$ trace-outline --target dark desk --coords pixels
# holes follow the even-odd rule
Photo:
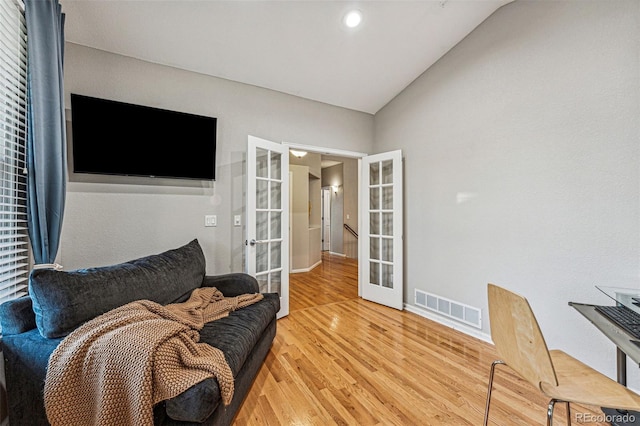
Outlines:
[[[640,347],[633,343],[633,338],[614,323],[595,310],[595,306],[593,305],[570,302],[568,303],[579,312],[616,345],[617,379],[618,382],[626,386],[627,381],[626,366],[626,360],[627,356],[636,363],[640,368]],[[640,413],[634,413],[635,422],[631,423],[611,423],[615,426],[623,426],[640,425]],[[618,411],[606,408],[602,411],[611,416],[616,415]]]
[[[623,330],[612,322],[596,311],[594,305],[569,302],[569,305],[573,307],[585,317],[599,330],[615,344],[617,348],[617,381],[626,386],[626,358],[627,356],[635,362],[640,368],[640,347],[632,342],[633,338]]]

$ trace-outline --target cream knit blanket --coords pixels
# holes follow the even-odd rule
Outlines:
[[[153,425],[153,405],[174,397],[206,378],[215,377],[219,384],[223,404],[228,405],[233,397],[234,383],[232,373],[221,351],[205,343],[199,343],[199,332],[206,323],[226,316],[232,311],[262,300],[262,294],[247,294],[226,299],[216,288],[200,288],[194,290],[189,300],[183,303],[164,306],[147,300],[133,302],[108,312],[82,325],[63,340],[50,357],[44,389],[44,399],[47,416],[51,425]]]

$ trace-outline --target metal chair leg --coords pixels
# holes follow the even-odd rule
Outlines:
[[[552,426],[553,422],[553,416],[555,403],[558,401],[554,399],[551,399],[548,406],[547,417],[547,426]]]
[[[555,403],[560,401],[553,399],[549,402],[547,414],[547,426],[552,426],[553,422],[553,416]],[[566,404],[566,408],[567,412],[566,416],[567,422],[567,426],[571,426],[571,415],[570,404],[567,400]]]
[[[500,364],[505,365],[505,362],[501,360],[497,360],[492,363],[490,371],[489,380],[485,410],[484,422],[483,425],[486,426],[488,425],[488,420],[492,388],[493,381],[495,370],[496,365]]]

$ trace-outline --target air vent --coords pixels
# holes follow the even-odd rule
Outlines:
[[[418,306],[422,307],[447,317],[474,327],[481,329],[481,310],[477,308],[439,296],[416,289],[415,292],[415,299],[414,303]]]

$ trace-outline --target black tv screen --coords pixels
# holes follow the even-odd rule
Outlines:
[[[83,173],[207,180],[215,180],[216,129],[217,119],[215,118],[96,98],[77,94],[71,94],[73,167],[74,173]]]

